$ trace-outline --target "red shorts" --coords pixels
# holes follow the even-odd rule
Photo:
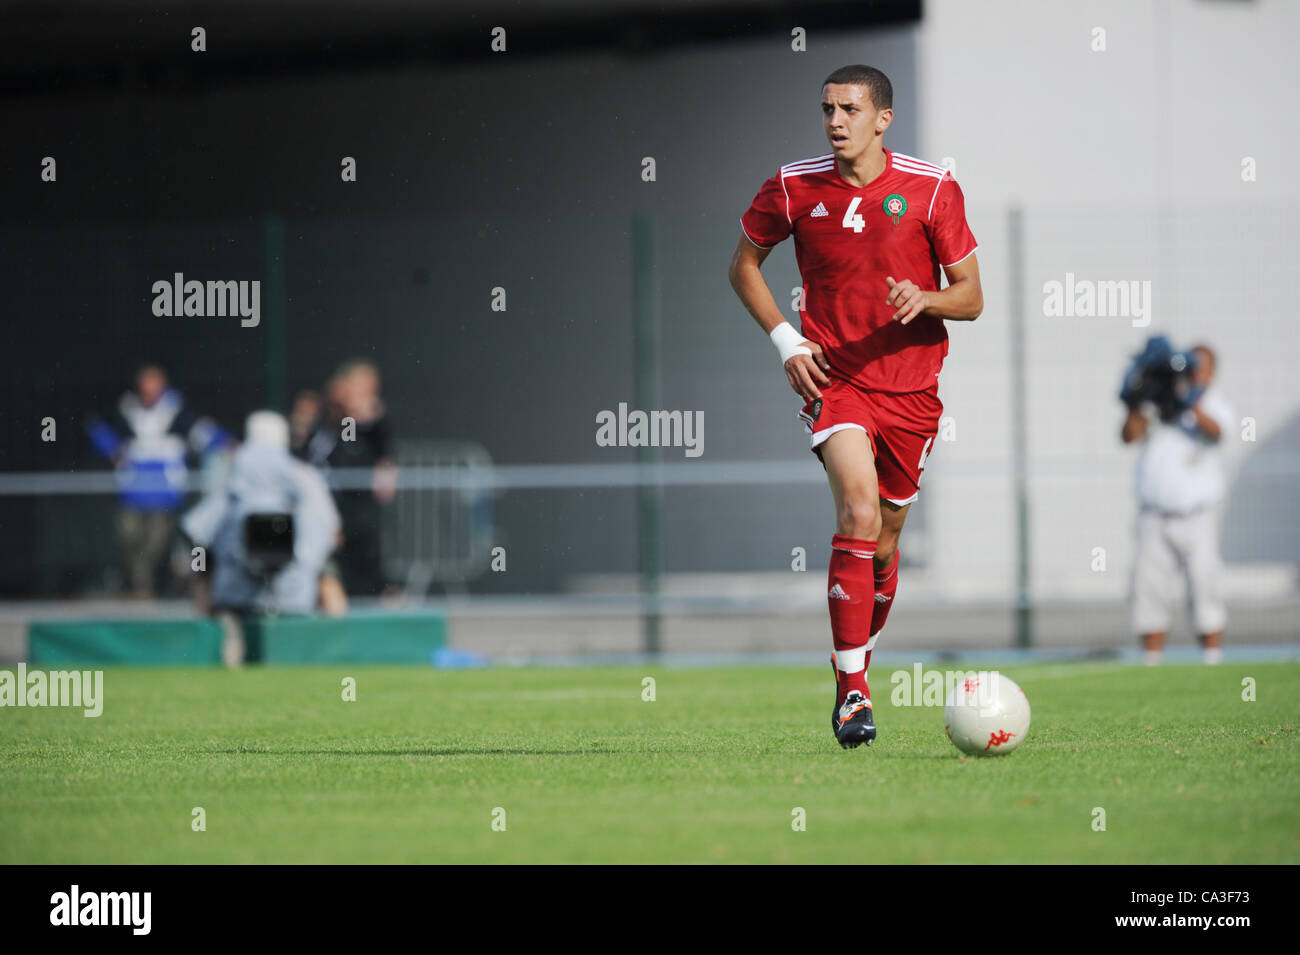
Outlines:
[[[937,434],[943,407],[936,390],[898,394],[863,390],[840,379],[833,379],[830,385],[821,389],[822,398],[806,404],[799,414],[811,436],[811,450],[821,459],[820,444],[837,431],[853,428],[866,432],[875,458],[880,497],[898,504],[909,504],[917,498],[921,474]]]

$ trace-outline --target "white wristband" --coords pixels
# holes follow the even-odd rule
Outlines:
[[[812,351],[801,343],[805,338],[787,322],[782,322],[769,333],[772,341],[779,353],[782,365],[793,356],[801,354],[811,357]]]

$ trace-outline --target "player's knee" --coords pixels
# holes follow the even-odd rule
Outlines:
[[[858,494],[846,494],[839,509],[838,534],[865,540],[876,540],[879,536],[882,521],[878,502],[874,495]]]

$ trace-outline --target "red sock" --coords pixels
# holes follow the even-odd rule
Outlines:
[[[898,580],[899,553],[897,549],[890,563],[884,571],[877,570],[874,575],[875,599],[870,630],[873,637],[879,633],[884,626],[894,602]],[[888,598],[883,601],[881,597]]]
[[[857,690],[870,699],[866,677],[865,646],[869,639],[874,603],[874,557],[876,542],[853,538],[837,534],[833,536],[828,576],[828,602],[837,668],[837,705],[841,704],[850,691]],[[862,665],[858,667],[858,658],[862,658]]]

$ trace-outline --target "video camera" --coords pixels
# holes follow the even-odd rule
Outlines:
[[[1194,405],[1204,390],[1193,383],[1192,376],[1196,369],[1198,360],[1195,351],[1175,351],[1167,336],[1155,335],[1148,339],[1142,352],[1134,356],[1125,374],[1119,397],[1132,410],[1148,402],[1154,405],[1161,420],[1165,422],[1173,422],[1187,409]]]
[[[276,574],[293,560],[295,536],[294,522],[292,513],[255,513],[246,515],[243,526],[245,561],[250,570],[268,579]]]

